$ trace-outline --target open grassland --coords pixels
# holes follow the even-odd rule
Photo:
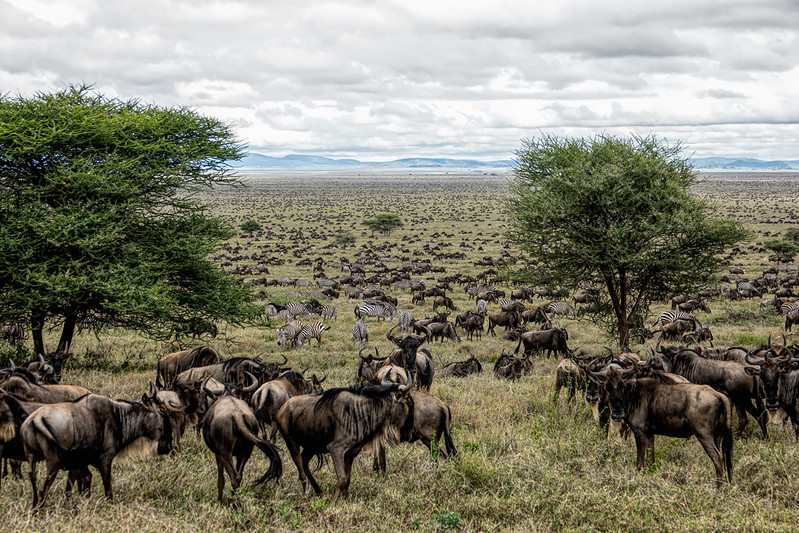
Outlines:
[[[484,335],[481,340],[467,341],[429,344],[436,366],[475,355],[483,364],[484,374],[467,378],[434,378],[432,392],[451,405],[457,460],[434,460],[422,444],[402,444],[389,451],[387,476],[373,474],[370,456],[355,461],[349,499],[330,504],[336,478],[328,460],[318,475],[324,495],[302,494],[295,467],[280,442],[285,472],[280,482],[254,485],[267,463],[257,452],[248,465],[236,505],[219,505],[216,500],[216,469],[212,454],[194,432],[184,436],[182,453],[150,460],[114,464],[114,502],[106,502],[96,473],[91,498],[63,497],[65,475],[59,475],[44,510],[31,514],[29,481],[4,478],[0,495],[4,531],[239,531],[243,530],[308,531],[526,531],[571,530],[698,531],[795,530],[799,521],[799,453],[791,427],[771,428],[768,441],[760,439],[754,420],[734,446],[734,483],[717,492],[711,463],[695,439],[656,438],[656,461],[651,469],[636,471],[634,439],[604,438],[583,401],[553,403],[555,359],[536,358],[532,374],[515,383],[497,380],[490,373],[500,352],[515,349],[515,343]],[[250,189],[215,191],[206,198],[211,212],[236,226],[251,218],[264,226],[261,232],[237,235],[221,253],[236,257],[227,268],[258,264],[252,257],[283,259],[283,264],[269,264],[269,273],[247,277],[313,279],[313,266],[296,266],[301,260],[354,261],[369,249],[388,267],[428,259],[448,273],[478,274],[488,268],[474,261],[514,257],[501,236],[507,222],[502,202],[510,175],[294,175],[249,175]],[[730,261],[753,277],[772,264],[760,243],[796,221],[799,176],[782,174],[711,174],[696,192],[713,199],[723,215],[739,218],[752,230],[752,237]],[[111,397],[138,399],[155,376],[155,361],[179,345],[151,342],[129,331],[113,330],[95,336],[86,332],[78,337],[62,380]],[[276,346],[276,323],[235,329],[221,324],[218,338],[184,342],[184,347],[204,342],[217,348],[225,357],[262,354],[270,360],[285,352],[293,369],[327,372],[327,388],[353,383],[359,357],[351,336],[356,301],[343,298],[334,301],[340,315],[318,344],[285,351]],[[713,332],[716,345],[757,345],[782,333],[782,317],[758,307],[759,300],[735,301],[709,300],[712,313],[696,315]],[[562,318],[555,323],[568,329],[570,345],[598,355],[609,341],[597,327],[578,316],[577,320]],[[373,235],[359,223],[379,212],[397,213],[406,225],[390,235]],[[368,319],[370,348],[386,354],[394,347],[384,336],[391,324]],[[432,301],[413,307],[410,292],[388,289],[417,319],[433,314]],[[295,287],[258,287],[266,301],[286,302]],[[459,310],[473,309],[475,304],[457,285],[450,294]],[[336,244],[336,237],[349,232],[356,241],[347,248]],[[431,283],[445,273],[411,276]],[[644,355],[654,342],[632,347]],[[653,314],[669,308],[667,303],[655,303]],[[334,279],[343,273],[326,268],[326,275]]]

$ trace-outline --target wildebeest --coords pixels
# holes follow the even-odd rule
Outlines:
[[[586,372],[577,363],[570,358],[563,358],[556,368],[556,373],[555,390],[553,400],[557,403],[561,389],[566,386],[568,393],[567,401],[573,402],[576,392],[581,390],[584,391],[586,387]]]
[[[770,351],[761,357],[756,357],[746,354],[746,361],[752,367],[746,367],[746,372],[752,375],[758,375],[762,386],[765,402],[765,406],[769,413],[770,421],[774,424],[782,424],[786,418],[790,419],[795,432],[796,441],[799,442],[799,410],[797,406],[797,398],[799,391],[799,360],[789,352],[777,357]]]
[[[171,353],[163,357],[158,361],[157,366],[156,386],[160,389],[171,387],[174,382],[177,375],[191,368],[203,367],[214,364],[220,363],[221,359],[219,353],[213,348],[209,346],[201,346],[194,348]]]
[[[282,363],[277,363],[262,361],[258,358],[234,357],[223,362],[189,369],[182,372],[177,375],[175,382],[189,383],[211,377],[222,383],[234,385],[243,381],[244,373],[248,372],[255,376],[260,384],[275,378],[289,368],[282,368],[288,361],[284,354]]]
[[[762,432],[763,438],[767,438],[767,415],[759,394],[759,385],[757,376],[748,375],[744,365],[735,361],[723,361],[706,359],[693,350],[681,347],[661,347],[659,350],[666,365],[666,370],[684,377],[692,383],[709,385],[714,389],[728,396],[737,410],[739,423],[735,436],[741,435],[747,423],[746,413],[751,414],[758,422]],[[752,404],[752,398],[756,399],[757,406]]]
[[[432,337],[430,329],[426,326],[422,326],[423,336],[413,334],[400,337],[392,335],[393,330],[399,327],[395,325],[387,331],[386,335],[387,339],[394,343],[399,349],[399,353],[395,352],[392,357],[396,363],[406,369],[412,380],[417,382],[417,387],[429,390],[433,377],[435,369],[432,359],[428,353],[419,357],[419,347]],[[417,377],[417,370],[420,372]]]
[[[431,324],[427,327],[431,331],[432,340],[438,339],[443,342],[445,338],[459,342],[461,341],[452,323],[446,322],[436,322]]]
[[[488,316],[489,321],[488,324],[488,334],[495,336],[494,328],[499,325],[505,327],[505,331],[521,326],[522,323],[520,314],[516,312],[510,312],[500,311],[502,312],[495,313]]]
[[[4,339],[12,346],[14,346],[25,338],[25,333],[23,325],[18,323],[6,324],[0,326],[0,338]]]
[[[333,501],[346,496],[350,484],[352,461],[369,444],[376,449],[387,444],[411,439],[414,421],[413,399],[409,391],[412,384],[404,385],[375,386],[370,385],[331,389],[320,396],[296,396],[288,400],[277,414],[278,427],[298,471],[300,481],[305,492],[308,479],[317,495],[321,495],[321,489],[311,473],[309,463],[312,458],[327,453],[331,455],[337,478],[337,483]]]
[[[111,465],[115,458],[138,454],[165,454],[170,452],[172,445],[172,436],[166,408],[156,397],[155,387],[151,383],[151,394],[142,396],[142,402],[115,401],[98,395],[89,394],[73,402],[47,405],[41,407],[30,415],[21,426],[20,433],[30,470],[29,474],[33,493],[32,508],[45,503],[48,489],[61,469],[76,470],[94,466],[100,472],[106,497],[112,500]],[[47,462],[47,472],[41,490],[37,491],[35,464],[42,460]]]
[[[731,412],[729,398],[708,386],[689,383],[674,383],[669,378],[656,374],[646,378],[636,378],[635,369],[622,371],[611,367],[604,376],[593,374],[591,378],[603,382],[602,387],[610,405],[612,419],[625,421],[632,431],[636,441],[638,470],[654,461],[654,436],[658,434],[672,437],[685,438],[695,435],[714,465],[718,488],[723,485],[725,468],[728,481],[732,482],[732,463],[733,441],[731,426]]]
[[[531,355],[536,351],[546,352],[547,358],[551,356],[552,352],[566,356],[570,355],[571,352],[567,346],[568,334],[565,328],[552,329],[526,332],[521,335],[514,354],[518,354],[520,347],[524,345],[524,355],[527,356]]]
[[[44,403],[70,402],[89,393],[88,390],[82,387],[71,385],[64,385],[40,384],[35,381],[29,373],[16,373],[3,382],[2,387],[7,393],[15,394],[33,401]]]
[[[532,368],[532,364],[529,358],[520,358],[508,353],[503,352],[498,358],[494,365],[493,374],[495,378],[515,380],[520,379],[525,372],[529,373]]]
[[[253,395],[251,401],[256,418],[263,427],[272,426],[268,439],[270,442],[274,442],[278,431],[275,417],[280,408],[291,397],[302,394],[321,394],[323,390],[321,384],[325,381],[327,373],[320,379],[314,373],[310,378],[306,378],[304,372],[286,371],[277,378],[261,385]]]
[[[227,471],[234,494],[241,482],[244,468],[252,453],[253,448],[257,446],[270,461],[269,470],[257,481],[260,483],[268,479],[279,478],[282,474],[282,463],[277,450],[274,445],[258,437],[258,421],[247,403],[229,394],[224,394],[213,403],[206,414],[203,426],[203,438],[207,446],[216,455],[218,499],[222,503],[225,480],[224,475]],[[232,463],[235,457],[237,463]]]
[[[793,324],[799,324],[799,308],[793,309],[787,312],[785,316],[785,322],[784,329],[789,332],[790,332]]]
[[[469,375],[482,372],[482,366],[473,353],[467,360],[453,362],[446,365],[437,372],[438,376],[443,377],[465,377]]]
[[[433,309],[435,310],[439,307],[444,307],[451,310],[458,310],[450,297],[442,296],[436,296],[434,302]]]

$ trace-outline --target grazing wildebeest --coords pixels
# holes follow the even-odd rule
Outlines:
[[[686,320],[680,319],[663,325],[660,330],[659,338],[662,340],[670,340],[675,341],[681,339],[682,336],[688,332],[692,332],[696,330],[695,324],[693,320]]]
[[[219,353],[213,348],[209,346],[200,346],[195,348],[180,351],[169,354],[161,358],[157,364],[157,369],[156,386],[160,389],[171,387],[177,377],[180,373],[192,368],[202,367],[214,364],[220,363],[221,359]]]
[[[724,483],[724,470],[726,469],[728,482],[732,482],[732,463],[733,441],[731,426],[731,411],[729,398],[708,386],[691,383],[675,383],[667,377],[658,374],[645,378],[635,377],[637,367],[626,371],[611,367],[604,376],[593,374],[591,378],[602,382],[602,388],[608,399],[612,419],[625,421],[632,431],[636,441],[638,470],[654,462],[654,438],[656,434],[681,438],[695,436],[713,463],[716,473],[717,488],[721,488]]]
[[[446,322],[436,322],[430,324],[427,326],[431,333],[432,339],[433,340],[439,339],[442,343],[445,338],[459,342],[461,341],[460,337],[458,336],[452,323]]]
[[[556,368],[556,373],[555,390],[553,400],[557,402],[562,388],[566,387],[568,391],[568,402],[574,401],[576,392],[580,390],[585,390],[586,386],[586,372],[577,363],[570,358],[563,358]]]
[[[350,484],[352,461],[369,444],[375,449],[404,440],[411,440],[414,420],[413,398],[409,392],[413,380],[408,385],[374,386],[370,385],[331,389],[327,391],[320,397],[303,395],[290,398],[277,413],[278,428],[298,471],[300,481],[305,493],[308,479],[317,495],[321,495],[321,489],[311,473],[309,463],[312,458],[327,453],[331,455],[337,478],[336,490],[333,501],[346,496]]]
[[[467,333],[467,339],[471,341],[476,336],[478,340],[481,339],[484,328],[484,315],[480,314],[470,317],[466,322],[464,328]]]
[[[710,313],[710,308],[702,300],[692,299],[677,305],[678,310],[684,312],[690,313],[698,309]]]
[[[276,447],[272,444],[258,437],[258,421],[246,402],[229,394],[224,394],[213,403],[206,414],[203,426],[203,438],[207,446],[216,455],[218,499],[222,503],[225,480],[224,475],[227,470],[233,492],[237,490],[242,480],[243,470],[251,455],[253,448],[257,446],[271,462],[267,472],[257,481],[260,483],[266,480],[279,478],[282,474],[282,463]]]
[[[547,322],[549,319],[545,311],[540,307],[535,308],[526,310],[521,313],[521,317],[524,323],[529,323],[527,322],[543,323]]]
[[[482,372],[482,367],[480,363],[473,354],[466,360],[453,362],[446,365],[437,372],[438,376],[443,377],[465,377],[469,375]]]
[[[94,466],[100,472],[106,496],[110,501],[113,497],[111,478],[111,466],[115,458],[129,455],[154,454],[165,454],[170,452],[172,445],[171,427],[167,418],[167,408],[157,400],[155,386],[151,382],[151,394],[142,396],[142,402],[115,401],[98,395],[89,394],[71,403],[57,403],[40,407],[27,418],[20,428],[20,434],[30,468],[29,474],[33,493],[32,508],[45,503],[48,489],[61,469],[76,470]],[[37,491],[35,464],[42,460],[47,462],[47,472],[41,491]]]
[[[488,334],[495,336],[494,328],[499,325],[505,327],[506,332],[511,329],[520,327],[522,322],[520,314],[516,312],[510,312],[500,311],[502,312],[495,313],[488,316],[489,321],[488,326]]]
[[[10,376],[2,385],[3,390],[8,393],[15,394],[33,401],[44,403],[70,402],[89,393],[88,390],[82,387],[70,385],[63,385],[39,384],[34,377],[28,372],[22,373],[18,370],[15,374]]]
[[[495,378],[515,380],[520,379],[525,372],[531,370],[531,363],[529,358],[520,358],[508,353],[503,352],[494,364],[493,374]]]
[[[280,408],[291,397],[302,394],[321,394],[323,390],[321,384],[325,381],[327,373],[320,379],[314,373],[310,378],[306,378],[304,372],[286,371],[276,379],[263,384],[258,389],[253,395],[251,401],[256,418],[262,427],[271,426],[271,430],[268,438],[269,442],[275,442],[278,429],[275,417]]]
[[[437,296],[434,300],[433,310],[435,310],[439,307],[444,307],[451,310],[458,310],[450,297],[442,296]]]
[[[708,385],[729,397],[731,402],[736,407],[739,423],[735,436],[741,436],[747,423],[746,413],[751,414],[759,423],[763,438],[767,438],[767,414],[760,398],[758,377],[748,375],[744,364],[734,361],[723,361],[706,359],[693,350],[681,347],[661,347],[659,350],[666,365],[666,370],[684,377],[692,383]],[[752,398],[756,399],[757,406],[752,404]]]
[[[568,334],[565,328],[558,328],[556,329],[542,330],[526,332],[521,335],[514,354],[518,354],[520,348],[523,343],[524,349],[523,353],[526,357],[537,351],[546,352],[547,358],[551,356],[552,352],[559,353],[565,356],[569,356],[571,352],[567,346]]]

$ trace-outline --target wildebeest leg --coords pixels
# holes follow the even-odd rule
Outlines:
[[[339,497],[345,498],[347,497],[350,480],[352,463],[354,458],[353,453],[340,450],[333,450],[331,455],[337,477],[337,483],[336,490],[332,502],[338,501]]]
[[[301,455],[301,463],[298,468],[302,467],[301,474],[300,474],[303,485],[303,492],[305,492],[305,482],[302,475],[306,476],[311,485],[317,495],[321,495],[322,492],[320,487],[311,472],[309,466],[310,460],[314,457],[314,453],[312,451],[305,449]]]
[[[217,471],[217,478],[218,500],[220,503],[223,502],[223,495],[225,483],[225,469],[223,461],[220,455],[216,455]]]
[[[17,460],[9,459],[8,462],[10,466],[11,470],[12,476],[17,479],[22,479],[22,470],[21,468],[22,462]]]
[[[737,413],[738,419],[738,426],[735,435],[736,438],[740,438],[748,422],[747,417],[747,408],[742,405],[738,402],[735,402],[735,408]]]
[[[304,462],[305,462],[303,457],[301,457],[301,453],[298,445],[281,431],[281,435],[283,436],[288,451],[297,469],[300,483],[301,482],[303,494],[305,494],[307,488],[306,473]]]
[[[218,462],[221,462],[229,477],[234,495],[239,486],[241,481],[241,477],[238,473],[237,468],[235,467],[231,456],[220,453],[217,457]],[[220,491],[219,495],[221,495]]]
[[[754,417],[757,421],[760,427],[762,434],[763,439],[768,439],[767,420],[767,411],[764,409],[760,409],[756,407],[752,404],[751,399],[747,399],[744,405],[746,411]]]
[[[373,469],[374,471],[384,475],[386,474],[386,453],[385,446],[381,443],[376,443],[375,446],[373,461]]]
[[[47,494],[60,469],[60,464],[57,458],[47,462],[47,469],[46,476],[39,495],[38,506],[42,506],[46,499]]]
[[[648,444],[646,435],[640,431],[634,430],[634,435],[636,443],[637,456],[636,463],[636,468],[640,470],[644,467],[648,450]]]
[[[27,455],[29,466],[29,478],[31,483],[32,489],[33,498],[31,508],[34,509],[38,506],[38,496],[36,474],[36,461],[31,453]]]
[[[109,501],[113,501],[113,494],[111,476],[111,465],[113,458],[107,459],[101,458],[97,465],[100,474],[104,489],[105,496]]]
[[[713,463],[716,473],[717,488],[721,488],[724,483],[724,471],[721,453],[712,435],[701,435],[697,433],[695,435],[705,451]]]
[[[278,431],[278,428],[277,423],[274,419],[271,424],[271,430],[269,434],[268,439],[271,443],[275,443]]]

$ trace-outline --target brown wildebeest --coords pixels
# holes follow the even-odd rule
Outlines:
[[[303,394],[309,394],[318,395],[324,393],[321,384],[325,381],[327,373],[320,380],[314,373],[309,379],[304,376],[305,372],[286,371],[276,379],[261,385],[253,395],[251,401],[256,418],[263,427],[270,425],[271,429],[268,440],[274,443],[278,432],[277,424],[275,418],[282,405],[291,397]]]
[[[221,359],[219,353],[213,348],[209,346],[202,346],[191,349],[183,350],[169,354],[161,358],[157,364],[157,369],[156,386],[160,389],[171,387],[174,382],[176,377],[181,373],[192,368],[202,367],[215,364],[220,363]]]
[[[775,355],[770,349],[763,357],[754,357],[749,354],[746,355],[746,361],[749,365],[745,369],[748,374],[759,376],[765,399],[765,406],[769,413],[769,418],[772,424],[780,425],[789,417],[795,432],[796,441],[799,442],[799,412],[797,408],[797,397],[799,393],[799,360],[786,350],[786,354]]]
[[[312,458],[330,452],[337,477],[337,483],[333,501],[346,496],[349,488],[353,460],[367,445],[382,446],[411,438],[413,427],[413,399],[409,392],[413,380],[407,385],[375,386],[371,385],[332,389],[325,392],[321,397],[302,395],[290,398],[277,414],[278,427],[297,469],[304,493],[309,480],[317,495],[321,495],[321,489],[311,473],[309,463]]]
[[[436,373],[441,377],[464,377],[473,374],[482,372],[482,367],[480,363],[472,353],[469,359],[462,361],[458,361],[447,364]]]
[[[206,414],[203,426],[203,439],[210,450],[215,454],[216,458],[218,476],[217,480],[218,500],[222,503],[225,480],[224,475],[227,471],[234,494],[241,482],[244,468],[250,457],[254,447],[258,447],[271,462],[267,472],[257,481],[260,483],[266,480],[279,478],[282,474],[282,463],[276,446],[258,437],[258,421],[246,402],[229,394],[224,394],[213,403]]]
[[[488,316],[489,321],[488,324],[488,334],[490,335],[497,336],[493,329],[497,326],[504,326],[506,331],[515,328],[520,327],[522,322],[520,314],[516,312],[510,312],[500,311],[502,312],[495,313]]]
[[[567,346],[568,334],[565,328],[551,329],[525,332],[521,335],[514,354],[518,354],[520,347],[524,345],[524,355],[527,356],[531,355],[536,351],[546,352],[547,358],[551,356],[552,352],[559,353],[564,356],[568,356],[572,353]]]
[[[30,477],[33,493],[32,507],[37,507],[45,502],[48,489],[61,469],[75,470],[93,466],[99,470],[103,482],[106,498],[112,500],[111,465],[117,456],[165,454],[171,452],[172,436],[166,408],[156,397],[155,387],[151,382],[151,394],[142,396],[142,402],[115,401],[98,395],[89,394],[72,403],[59,403],[43,406],[31,414],[20,427],[20,434],[30,468]],[[35,466],[40,459],[47,462],[47,473],[41,491],[37,492]]]
[[[8,393],[15,394],[30,400],[48,404],[62,402],[70,402],[89,393],[88,390],[82,387],[71,385],[62,385],[38,384],[34,377],[32,380],[29,373],[25,374],[17,373],[8,378],[2,385],[3,390]]]
[[[750,414],[757,420],[762,432],[763,439],[767,438],[767,414],[758,393],[759,383],[757,376],[748,375],[744,365],[735,361],[722,361],[703,358],[696,351],[681,347],[666,347],[659,349],[665,363],[667,371],[684,377],[693,383],[709,385],[714,389],[728,396],[737,411],[739,421],[736,436],[741,436],[747,423],[746,413]],[[756,406],[752,404],[753,397],[756,401]]]
[[[435,369],[432,359],[428,353],[424,354],[420,361],[419,354],[419,347],[432,338],[431,330],[426,326],[421,326],[424,336],[412,334],[399,337],[392,335],[393,330],[399,326],[395,325],[386,332],[387,339],[394,343],[400,349],[392,354],[391,357],[399,366],[405,368],[412,380],[417,382],[417,387],[429,389],[434,375]],[[417,378],[417,370],[420,372]]]
[[[716,473],[717,488],[721,488],[724,483],[724,470],[726,469],[728,482],[732,482],[732,464],[733,442],[731,427],[731,411],[729,398],[708,386],[689,383],[675,383],[670,379],[658,374],[645,378],[636,378],[637,368],[622,371],[611,367],[604,376],[593,374],[591,378],[602,382],[602,389],[608,400],[612,419],[625,421],[632,431],[636,440],[638,469],[654,462],[654,438],[656,434],[680,438],[695,436],[713,463]]]
[[[570,402],[574,401],[576,392],[580,390],[585,390],[586,386],[586,373],[581,367],[570,358],[563,358],[556,368],[556,375],[555,390],[553,400],[557,403],[561,388],[566,387],[568,391],[568,395],[567,400]]]

